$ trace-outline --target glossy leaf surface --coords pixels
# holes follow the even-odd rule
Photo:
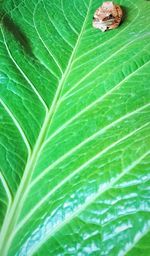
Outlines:
[[[14,0],[1,1],[0,62],[0,94],[1,98],[0,149],[1,170],[0,175],[0,219],[1,233],[0,256],[25,256],[29,255],[44,256],[72,255],[79,256],[95,255],[106,256],[145,256],[150,254],[149,232],[150,228],[150,196],[149,192],[150,170],[150,100],[150,22],[149,18],[150,2],[141,0],[134,0],[115,1],[123,7],[124,15],[124,20],[119,28],[103,33],[92,27],[92,19],[94,11],[101,5],[102,1],[98,0],[26,0],[22,1]]]

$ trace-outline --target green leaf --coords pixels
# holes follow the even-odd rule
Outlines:
[[[92,18],[95,11],[103,2],[99,0],[33,0],[27,1],[10,0],[1,2],[0,60],[0,94],[1,98],[0,151],[1,168],[0,177],[0,219],[1,233],[0,256],[26,256],[33,255],[42,256],[72,255],[85,256],[89,255],[112,256],[145,256],[150,254],[150,214],[149,174],[150,168],[150,91],[149,87],[150,75],[150,24],[149,20],[150,2],[142,0],[117,0],[124,10],[124,19],[121,25],[116,29],[103,33],[92,27]]]

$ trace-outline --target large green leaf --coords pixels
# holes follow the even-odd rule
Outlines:
[[[124,20],[120,27],[114,30],[103,33],[92,27],[92,17],[95,10],[103,2],[99,0],[6,0],[1,2],[0,62],[1,128],[0,156],[1,160],[0,187],[0,217],[1,233],[0,256],[31,255],[46,256],[71,255],[84,256],[88,255],[113,256],[145,256],[150,255],[150,196],[149,192],[150,168],[150,102],[150,21],[149,17],[150,9],[150,2],[145,0],[122,0],[115,1],[123,6],[124,14]]]

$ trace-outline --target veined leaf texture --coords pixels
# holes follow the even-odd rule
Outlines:
[[[122,24],[116,29],[103,33],[93,28],[92,23],[93,13],[102,4],[102,0],[5,0],[0,3],[0,14],[1,20],[0,29],[0,93],[1,103],[0,112],[0,225],[1,229],[0,256],[101,256],[146,256],[150,255],[150,122],[150,2],[145,0],[115,0],[123,7],[124,17]]]

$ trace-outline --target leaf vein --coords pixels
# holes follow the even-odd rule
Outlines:
[[[14,115],[8,107],[4,102],[4,100],[3,102],[1,98],[0,101],[0,102],[5,110],[11,118],[13,121],[21,136],[26,146],[28,153],[28,158],[30,157],[31,153],[31,147],[29,142],[21,126],[18,121]]]
[[[63,180],[62,180],[60,184],[58,185],[51,191],[39,201],[37,205],[33,208],[32,209],[28,215],[18,224],[15,234],[26,222],[34,213],[35,212],[40,208],[51,195],[57,191],[57,189],[58,189],[67,182],[71,180],[74,176],[78,174],[84,169],[92,163],[98,159],[103,155],[120,143],[132,136],[142,129],[149,125],[150,124],[149,122],[144,125],[138,128],[120,139],[116,141],[112,144],[107,147],[98,153],[97,154],[75,170]],[[148,153],[149,155],[149,152]]]
[[[116,90],[121,87],[124,83],[126,81],[134,75],[141,69],[150,63],[150,61],[148,61],[127,76],[120,82],[116,85],[110,90],[106,93],[100,97],[84,108],[70,119],[65,123],[61,126],[52,134],[50,136],[43,144],[42,149],[50,142],[50,140],[60,133],[63,130],[70,124],[79,117],[86,112],[98,104],[102,101],[108,96],[109,96]]]
[[[99,189],[94,195],[92,195],[81,205],[69,216],[60,224],[59,224],[52,230],[50,230],[38,244],[35,248],[31,249],[31,255],[37,251],[46,241],[60,230],[67,224],[70,222],[82,212],[89,206],[101,195],[107,191],[115,184],[124,176],[128,173],[134,168],[148,155],[149,155],[150,151],[149,151],[145,153],[145,154],[135,161],[129,166],[123,170],[121,174],[118,175],[118,176],[111,180],[109,184],[106,185],[108,186]]]

